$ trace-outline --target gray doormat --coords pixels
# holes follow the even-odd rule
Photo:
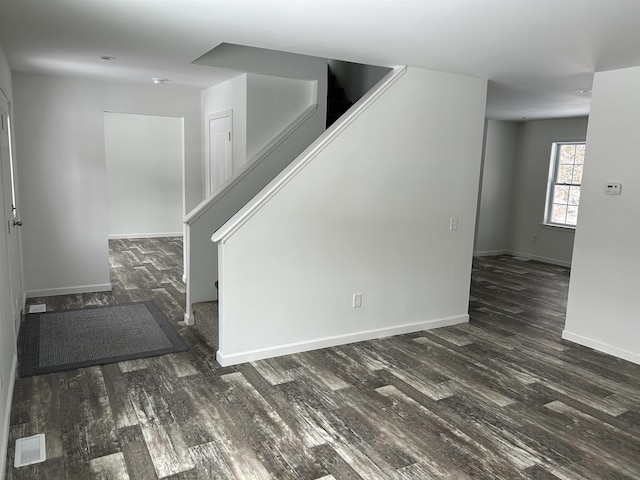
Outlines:
[[[189,349],[158,308],[152,301],[127,304],[91,307],[75,310],[28,314],[22,332],[20,355],[20,377],[26,377],[127,360],[156,356],[187,350]]]

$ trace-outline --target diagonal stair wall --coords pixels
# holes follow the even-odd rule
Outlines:
[[[218,245],[220,289],[218,362],[224,365],[468,321],[467,310],[486,97],[486,80],[411,68],[394,70],[380,85],[357,103],[347,116],[328,130],[213,236]],[[358,293],[362,306],[355,308]]]

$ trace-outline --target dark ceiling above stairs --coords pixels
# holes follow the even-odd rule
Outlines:
[[[328,128],[350,108],[354,104],[347,99],[345,91],[340,85],[336,76],[332,73],[329,67],[328,72],[327,103],[327,112],[326,127]]]

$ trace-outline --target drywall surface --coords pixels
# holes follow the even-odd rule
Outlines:
[[[637,220],[640,213],[640,166],[634,153],[638,140],[638,118],[640,114],[640,97],[627,95],[640,84],[640,67],[596,73],[594,81],[580,209],[576,235],[565,328],[562,337],[640,364],[640,324],[638,320],[637,303],[638,287],[640,283],[640,224]],[[616,196],[604,194],[604,184],[610,182],[622,183],[621,194]]]
[[[315,88],[315,82],[311,81],[252,74],[247,75],[247,134],[246,143],[247,161],[251,161],[258,152],[262,149],[310,105],[316,103]],[[316,115],[314,121],[318,119],[320,115]],[[307,147],[308,143],[301,148]]]
[[[228,43],[222,43],[193,62],[195,64],[206,65],[221,68],[225,68],[245,72],[265,75],[307,80],[316,80],[324,74],[326,83],[326,69],[327,59],[318,57],[297,54],[281,51],[247,46]]]
[[[12,75],[5,56],[1,46],[0,47],[0,88],[4,93],[10,100],[13,98],[12,81],[11,77]]]
[[[247,72],[244,76],[244,94],[254,98],[247,103],[243,112],[247,117],[243,119],[248,136],[233,143],[233,149],[239,142],[246,149],[244,161],[250,161],[255,153],[259,151],[263,140],[270,137],[270,132],[264,131],[265,126],[258,122],[267,114],[259,112],[255,106],[264,105],[279,116],[277,106],[273,99],[267,98],[262,94],[273,88],[287,111],[298,96],[298,92],[308,81],[313,83],[313,95],[318,105],[317,118],[326,118],[327,80],[327,59],[317,57],[226,43],[222,43],[198,59],[193,63]],[[282,98],[279,92],[285,78],[305,81],[300,83],[290,83],[291,86],[296,85],[291,93],[295,98]],[[215,86],[211,95],[219,96],[217,86],[228,85],[237,78]],[[214,112],[208,105],[203,105],[205,114]],[[228,109],[218,104],[216,106],[218,111]],[[239,104],[238,100],[232,100],[232,104]],[[271,81],[268,77],[275,77]],[[234,163],[236,157],[234,152]],[[234,130],[236,125],[234,120]]]
[[[184,118],[185,155],[187,192],[186,205],[197,204],[202,198],[202,175],[200,94],[199,90],[167,86],[135,86],[68,77],[16,73],[14,77],[14,102],[16,145],[24,226],[22,232],[26,291],[32,296],[110,289],[107,235],[107,199],[104,130],[104,111],[178,117]]]
[[[107,187],[108,234],[110,238],[157,236],[182,234],[183,209],[182,204],[182,118],[114,113],[106,112],[104,116]]]
[[[6,467],[7,445],[9,429],[9,422],[14,378],[17,361],[16,339],[12,309],[11,288],[12,280],[10,276],[8,253],[8,241],[6,228],[2,228],[0,235],[0,385],[0,478],[4,478]],[[0,47],[0,88],[8,98],[12,100],[11,72],[3,52]],[[8,210],[4,204],[5,193],[3,187],[2,169],[0,169],[0,220],[4,226],[7,220],[4,215]]]
[[[493,255],[506,253],[509,248],[509,219],[512,189],[513,166],[515,161],[518,126],[514,122],[491,120],[487,120],[486,125],[481,181],[480,198],[478,210],[478,221],[474,251],[474,255]]]
[[[390,70],[390,68],[371,65],[367,65],[336,60],[329,60],[328,63],[333,74],[337,77],[339,85],[344,89],[347,98],[353,103],[360,99],[363,95],[374,87]]]
[[[237,171],[247,163],[247,74],[241,74],[236,77],[201,91],[201,107],[203,152],[206,152],[205,144],[208,126],[206,120],[208,115],[226,111],[232,109],[232,126],[233,130],[232,145],[233,173]],[[206,191],[204,183],[202,191]],[[203,181],[207,180],[203,174]],[[209,161],[206,157],[203,161]]]
[[[574,229],[544,226],[543,222],[552,145],[553,142],[574,141],[584,141],[586,137],[587,117],[533,121],[519,124],[516,155],[514,167],[509,226],[510,233],[509,244],[511,253],[524,257],[567,266],[571,265],[574,235]]]
[[[214,285],[218,277],[218,258],[216,245],[210,241],[211,235],[289,164],[307,147],[325,131],[326,110],[319,108],[308,118],[262,158],[247,158],[245,149],[249,131],[246,126],[249,121],[255,138],[252,149],[261,152],[263,147],[289,128],[294,121],[313,103],[317,103],[315,82],[269,77],[250,74],[209,89],[203,93],[203,119],[215,108],[219,110],[233,108],[234,126],[233,147],[234,153],[241,149],[244,161],[251,161],[237,168],[234,164],[233,186],[216,193],[210,200],[216,200],[198,218],[187,225],[187,247],[185,251],[188,278],[187,293],[187,304],[218,299]],[[223,88],[230,92],[236,92],[235,96],[220,94]],[[237,101],[222,104],[226,98]],[[236,119],[241,122],[236,128]]]
[[[220,244],[221,310],[219,362],[229,364],[341,343],[467,321],[469,288],[486,98],[486,81],[411,68],[290,181]],[[362,308],[352,308],[353,294],[362,293]],[[449,229],[451,216],[459,219],[456,232]]]

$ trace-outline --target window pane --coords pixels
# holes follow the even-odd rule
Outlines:
[[[561,224],[565,223],[567,211],[566,205],[556,205],[554,204],[552,209],[551,222]]]
[[[581,187],[571,186],[573,187],[567,187],[569,188],[569,192],[568,199],[567,203],[572,206],[578,206],[579,204]]]
[[[582,144],[580,145],[576,145],[576,149],[575,162],[577,164],[584,164],[585,150],[585,146],[586,145]]]
[[[560,148],[559,165],[569,164],[573,164],[574,162],[576,146],[574,145],[561,145]]]
[[[567,208],[566,223],[567,224],[575,226],[577,223],[578,211],[578,207],[576,206],[570,206]]]
[[[558,169],[558,175],[556,181],[558,183],[572,183],[573,173],[573,165],[560,165]]]
[[[553,203],[562,204],[567,204],[569,201],[569,195],[570,187],[566,186],[556,185],[554,189]]]
[[[563,225],[573,227],[577,224],[578,209],[581,195],[581,186],[583,178],[583,169],[586,147],[585,143],[553,143],[550,170],[552,174],[547,189],[547,204],[545,214],[545,221],[551,224]]]
[[[581,184],[582,182],[583,169],[583,165],[575,165],[573,171],[572,181],[571,183],[577,184]]]

